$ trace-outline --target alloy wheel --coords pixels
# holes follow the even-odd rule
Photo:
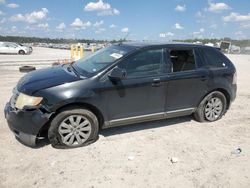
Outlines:
[[[205,118],[209,121],[214,121],[218,119],[221,115],[223,108],[223,103],[221,99],[217,97],[214,97],[210,99],[207,103],[205,107]]]
[[[77,146],[81,145],[88,140],[89,137],[91,133],[91,124],[89,120],[85,117],[81,115],[73,115],[69,116],[62,121],[58,128],[58,131],[61,137],[62,142],[66,145],[69,146]]]

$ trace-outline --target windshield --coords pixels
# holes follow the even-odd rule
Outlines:
[[[81,72],[87,73],[90,74],[96,73],[102,70],[113,63],[117,60],[121,58],[131,50],[130,48],[126,48],[121,46],[114,45],[106,48],[104,48],[85,58],[83,58],[77,61],[73,64],[74,68]]]

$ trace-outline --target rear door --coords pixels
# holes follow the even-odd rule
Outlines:
[[[202,63],[197,50],[194,48],[168,48],[168,62],[170,65],[171,69],[170,69],[167,93],[166,112],[179,112],[192,111],[199,103],[203,97],[207,92],[207,87],[209,75],[209,72],[201,66]]]

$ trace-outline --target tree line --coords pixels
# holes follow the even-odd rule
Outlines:
[[[199,41],[203,43],[203,44],[210,43],[216,44],[217,43],[223,41],[231,42],[231,44],[241,47],[245,47],[250,46],[250,39],[245,39],[239,40],[228,38],[222,38],[220,39],[194,39],[178,40],[174,40],[177,42],[184,42],[191,43]]]
[[[25,43],[46,43],[61,44],[78,43],[91,43],[95,42],[97,43],[114,42],[120,42],[115,40],[111,41],[104,40],[86,39],[70,39],[58,38],[54,39],[48,38],[32,37],[14,36],[1,36],[0,34],[0,41],[4,42],[8,42]]]
[[[1,36],[0,34],[0,41],[4,41],[22,43],[46,43],[61,44],[80,43],[105,43],[107,42],[114,43],[126,41],[126,39],[116,40],[109,41],[107,40],[84,39],[70,39],[58,38],[54,39],[48,38],[32,37],[16,36]],[[237,46],[244,47],[250,46],[250,39],[238,40],[233,39],[229,38],[223,38],[221,39],[191,39],[179,40],[175,40],[173,41],[180,42],[186,42],[191,43],[199,41],[203,43],[204,44],[208,43],[212,43],[214,44],[221,41],[228,41]]]

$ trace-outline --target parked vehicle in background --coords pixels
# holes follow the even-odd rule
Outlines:
[[[229,51],[231,52],[229,53],[236,54],[240,54],[241,52],[241,48],[240,47],[235,45],[231,45]]]
[[[241,51],[245,54],[250,54],[250,46],[243,48],[243,51]]]
[[[207,43],[203,45],[213,47],[216,46],[212,43]]]
[[[236,96],[236,70],[232,62],[216,48],[201,45],[172,43],[167,44],[141,43],[124,43],[111,46],[100,50],[87,58],[81,59],[72,64],[61,65],[41,70],[33,71],[22,78],[13,91],[13,95],[4,110],[9,127],[22,142],[30,146],[35,146],[37,138],[48,137],[53,147],[73,148],[82,146],[92,143],[98,139],[99,130],[116,126],[188,115],[193,115],[198,122],[213,122],[218,120],[226,113]]]
[[[230,42],[226,41],[221,41],[219,45],[219,47],[223,53],[239,54],[241,53],[241,48],[238,46],[234,45]]]
[[[231,42],[223,41],[221,41],[220,44],[219,48],[220,48],[223,53],[229,53],[230,49],[229,51],[231,44]]]
[[[0,54],[22,54],[20,55],[28,54],[32,53],[33,50],[32,47],[26,46],[18,43],[8,42],[0,42]]]
[[[19,43],[15,43],[13,44],[17,44],[23,47],[25,47],[29,48],[29,53],[32,53],[33,51],[33,50],[32,46]]]

